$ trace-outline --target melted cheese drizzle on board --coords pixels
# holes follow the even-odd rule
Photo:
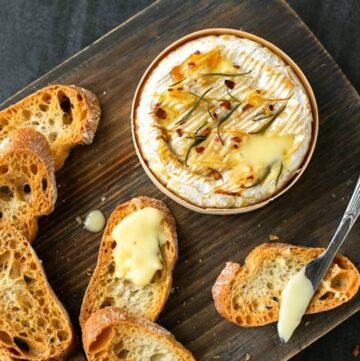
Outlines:
[[[308,97],[300,81],[289,66],[268,49],[255,42],[229,35],[203,37],[184,44],[166,56],[150,74],[143,88],[139,104],[135,115],[136,131],[139,147],[150,169],[167,188],[182,198],[202,207],[241,207],[260,202],[274,194],[292,177],[301,165],[310,145],[312,116]]]

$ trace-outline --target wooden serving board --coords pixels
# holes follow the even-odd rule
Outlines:
[[[246,329],[232,325],[221,318],[215,310],[210,293],[211,287],[227,260],[242,261],[253,247],[267,241],[271,233],[280,236],[280,241],[309,246],[324,246],[329,241],[345,208],[360,169],[359,125],[360,99],[341,71],[309,30],[285,2],[278,0],[261,0],[227,1],[205,0],[182,1],[160,0],[155,3],[2,104],[3,108],[39,88],[51,83],[59,82],[87,87],[98,95],[102,104],[103,114],[94,144],[74,150],[57,176],[59,196],[55,212],[40,221],[39,235],[33,244],[43,262],[50,282],[69,312],[79,334],[77,319],[83,295],[96,261],[101,234],[90,234],[75,222],[77,216],[84,217],[89,210],[99,208],[108,216],[116,205],[137,195],[153,196],[165,201],[172,210],[177,220],[179,241],[179,258],[174,275],[174,290],[158,322],[175,334],[176,338],[191,350],[198,360],[239,361],[249,352],[254,360],[284,360],[295,354],[360,309],[360,295],[344,306],[322,314],[304,317],[309,324],[298,329],[291,341],[285,345],[279,344],[275,324],[260,328]],[[130,131],[130,111],[133,94],[144,70],[159,52],[176,39],[194,31],[212,27],[229,27],[252,32],[272,42],[283,50],[298,63],[313,86],[320,110],[320,130],[318,142],[312,161],[299,182],[281,198],[261,209],[247,214],[228,216],[214,216],[197,214],[176,204],[158,191],[145,174],[135,154]],[[360,267],[359,225],[357,223],[342,250]],[[71,360],[84,360],[79,342]]]

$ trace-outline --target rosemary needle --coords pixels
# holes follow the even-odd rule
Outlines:
[[[246,189],[254,187],[263,183],[269,175],[271,171],[272,165],[273,164],[271,164],[267,166],[263,174],[257,181],[252,184],[248,186],[242,186],[242,188],[246,188]]]
[[[207,89],[193,105],[190,109],[180,120],[175,123],[177,124],[183,124],[189,119],[193,112],[197,109],[201,102],[204,98],[213,88],[208,88],[210,89]]]
[[[194,133],[195,136],[197,136],[199,131],[207,124],[207,121],[205,121]]]
[[[187,77],[185,77],[180,80],[174,83],[169,85],[169,87],[173,87],[179,84],[184,81]]]
[[[218,122],[217,127],[217,134],[222,144],[224,144],[223,140],[221,136],[220,130],[220,126],[231,117],[232,114],[239,108],[240,104],[237,104],[225,114],[222,116]]]
[[[195,137],[190,139],[194,139],[194,141],[190,146],[187,151],[186,156],[184,162],[184,164],[187,168],[188,166],[187,162],[191,151],[194,147],[203,142],[207,137],[206,135],[195,135]]]
[[[283,170],[283,164],[281,161],[280,168],[280,169],[276,179],[275,185],[277,188],[278,182],[279,180]]]
[[[265,132],[270,126],[277,118],[283,111],[286,107],[286,104],[285,104],[277,111],[276,112],[270,120],[257,130],[248,133],[251,134],[257,134]]]
[[[242,103],[242,101],[241,101],[233,95],[231,94],[229,89],[227,86],[226,89],[227,93],[232,100],[233,98],[233,101],[240,103]]]
[[[210,116],[212,119],[213,120],[215,121],[216,120],[214,116],[211,112],[210,108],[210,104],[208,102],[207,104],[207,111]]]

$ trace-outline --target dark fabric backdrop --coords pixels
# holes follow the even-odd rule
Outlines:
[[[151,0],[104,0],[100,1],[90,0],[0,0],[0,103],[8,97],[93,41],[151,3]],[[360,6],[360,0],[289,0],[290,4],[320,40],[335,59],[356,88],[360,89]],[[352,346],[360,343],[360,312],[295,357],[295,361],[346,361],[355,360],[351,353]]]

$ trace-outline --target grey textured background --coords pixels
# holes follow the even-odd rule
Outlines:
[[[84,47],[90,44],[99,37],[142,9],[152,2],[151,0],[104,0],[100,1],[90,0],[0,0],[0,103],[14,93]],[[290,4],[320,40],[335,59],[359,92],[360,86],[360,0],[288,0]],[[295,357],[293,361],[347,361],[356,360],[351,353],[352,346],[360,343],[360,312]]]

